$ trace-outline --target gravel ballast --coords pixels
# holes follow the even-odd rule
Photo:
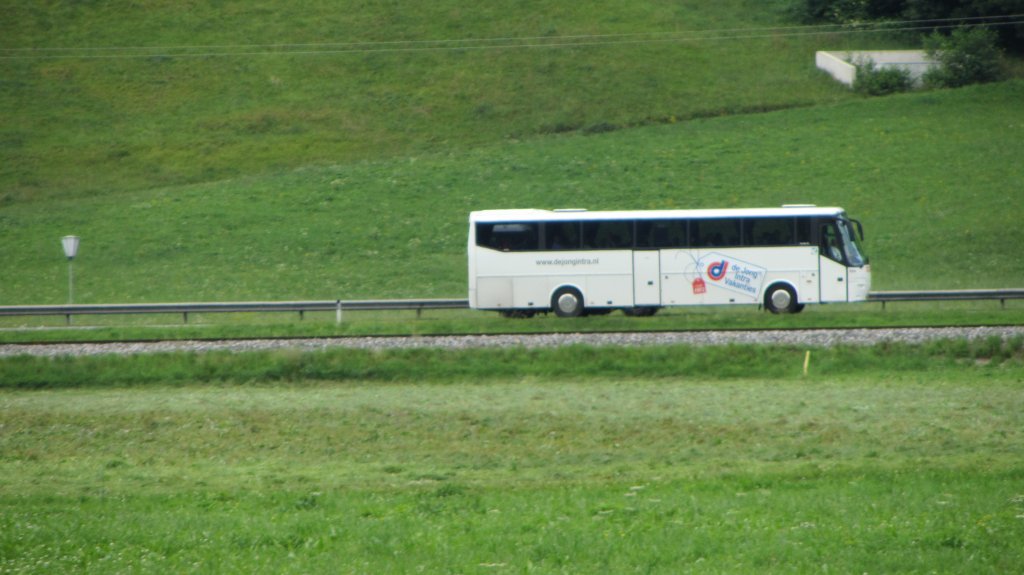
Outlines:
[[[389,337],[349,337],[301,339],[195,340],[140,342],[26,344],[0,344],[0,357],[23,355],[56,357],[110,354],[128,354],[219,351],[242,352],[287,349],[310,351],[338,348],[371,349],[399,349],[422,348],[460,349],[513,347],[534,348],[578,345],[599,346],[687,345],[769,344],[802,346],[816,348],[838,345],[871,345],[886,341],[914,344],[943,339],[979,339],[1024,337],[1024,326],[965,327],[787,330],[596,333],[525,334]]]

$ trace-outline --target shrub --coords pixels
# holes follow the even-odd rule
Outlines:
[[[786,8],[792,18],[805,23],[827,22],[848,23],[862,21],[872,16],[869,4],[866,0],[792,0]]]
[[[873,61],[868,60],[865,62],[857,64],[857,72],[853,87],[856,92],[873,96],[885,95],[907,91],[912,87],[913,81],[908,71],[901,68],[878,68]]]
[[[925,44],[928,54],[939,65],[925,74],[923,78],[925,86],[939,88],[954,88],[979,83],[998,81],[1004,76],[1002,64],[1002,52],[996,45],[997,39],[996,34],[984,28],[958,28],[947,36],[935,33],[928,37]]]
[[[877,25],[888,21],[901,28],[905,27],[901,22],[912,21],[986,17],[1002,24],[995,30],[998,44],[1014,52],[1024,52],[1024,26],[1011,24],[1007,20],[1024,11],[1024,0],[803,0],[781,0],[780,5],[782,11],[790,18],[806,24],[830,23],[848,25],[870,23]],[[917,32],[907,30],[911,35],[918,36]]]

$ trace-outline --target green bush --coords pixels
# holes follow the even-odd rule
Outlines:
[[[998,25],[993,34],[999,45],[1015,53],[1024,53],[1024,25],[1008,25],[1007,20],[1024,11],[1024,0],[796,0],[783,0],[780,4],[782,11],[789,17],[797,21],[808,24],[830,23],[845,25],[855,25],[870,24],[874,27],[887,22],[898,28],[905,28],[904,21],[915,21],[956,19],[985,18]],[[925,34],[912,30],[906,30],[909,36],[920,36]]]
[[[857,65],[857,74],[853,86],[855,92],[867,95],[876,96],[908,91],[913,87],[913,81],[908,71],[901,68],[878,68],[873,61],[868,60]]]
[[[806,23],[828,22],[847,23],[862,21],[876,16],[866,0],[794,0],[788,4],[786,9],[791,17],[799,21]]]
[[[997,46],[997,37],[995,33],[983,28],[958,28],[948,36],[936,33],[927,38],[925,44],[929,56],[940,64],[926,73],[923,79],[926,86],[937,88],[954,88],[972,84],[993,82],[1001,79],[1005,76],[1002,61],[1002,52]]]

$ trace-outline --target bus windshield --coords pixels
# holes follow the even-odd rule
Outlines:
[[[863,254],[863,252],[857,241],[857,235],[850,220],[839,219],[839,228],[845,253],[847,257],[849,265],[856,267],[864,266],[867,262],[867,258]]]

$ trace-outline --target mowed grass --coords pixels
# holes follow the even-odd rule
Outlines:
[[[189,314],[187,323],[180,314],[160,314],[133,316],[76,316],[69,327],[64,316],[31,318],[13,317],[0,320],[0,342],[8,344],[56,342],[121,341],[290,337],[294,338],[364,336],[420,336],[462,334],[556,333],[705,330],[821,329],[949,326],[954,325],[989,326],[1024,324],[1024,300],[1007,300],[1004,305],[997,301],[959,302],[911,302],[882,305],[878,303],[814,306],[797,315],[776,316],[750,306],[726,307],[677,308],[662,310],[655,317],[635,318],[618,313],[573,319],[558,318],[553,315],[538,316],[525,321],[506,319],[495,313],[485,313],[473,310],[455,310],[380,312],[343,312],[342,323],[336,323],[336,314],[332,312],[309,313],[300,318],[298,314]]]
[[[231,352],[118,354],[92,350],[93,355],[48,357],[23,354],[0,358],[0,389],[47,389],[209,384],[297,384],[308,380],[342,382],[431,382],[440,383],[518,379],[666,378],[679,374],[706,374],[721,378],[740,378],[755,373],[765,377],[786,378],[801,375],[804,363],[810,363],[810,350],[794,346],[688,345],[592,346],[571,345],[531,348],[510,345],[505,347],[453,349],[432,348],[427,343],[423,348],[369,349],[335,347],[313,353],[294,349],[241,353]],[[975,363],[1010,369],[1018,365],[1024,350],[1024,338],[985,338],[933,341],[919,346],[885,340],[873,346],[853,345],[814,349],[814,373],[831,377],[849,374],[920,373]]]
[[[114,195],[12,204],[0,213],[0,241],[9,248],[0,252],[0,301],[6,304],[63,303],[67,297],[67,266],[61,255],[59,237],[73,232],[83,238],[76,266],[76,302],[222,301],[466,296],[466,215],[473,209],[513,207],[616,209],[764,206],[806,202],[842,206],[864,222],[876,289],[942,289],[1018,287],[1024,274],[1024,261],[1016,254],[1024,239],[1019,222],[1024,214],[1017,183],[1023,179],[1024,81],[959,90],[908,95],[781,112],[702,120],[588,136],[577,135],[528,140],[458,152],[298,169],[272,175]]]
[[[649,351],[496,351],[505,361],[483,354],[469,376],[432,378],[460,363],[440,361],[432,354],[376,354],[375,365],[407,364],[400,379],[304,378],[268,387],[255,379],[141,385],[0,392],[0,523],[0,565],[8,572],[239,571],[380,573],[815,572],[1017,572],[1024,566],[1019,540],[1024,536],[1024,399],[1019,342],[999,352],[952,343],[930,348],[814,351],[809,376],[801,376],[802,350],[739,348],[710,351],[705,364],[678,362],[675,371],[631,376],[615,370],[645,363]],[[508,371],[507,366],[574,364],[601,368],[608,376]],[[72,374],[92,360],[60,360],[61,373]],[[688,348],[663,348],[662,356],[701,357]],[[793,365],[781,370],[771,367],[778,357]]]

